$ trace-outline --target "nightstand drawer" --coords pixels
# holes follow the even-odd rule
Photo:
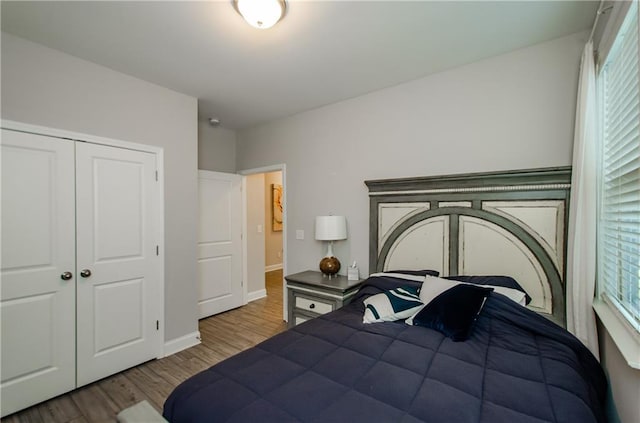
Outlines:
[[[320,301],[316,299],[311,299],[299,296],[295,296],[295,307],[301,309],[309,311],[314,313],[321,314],[325,314],[331,312],[333,309],[333,304]]]

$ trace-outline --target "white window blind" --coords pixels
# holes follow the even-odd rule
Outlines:
[[[640,87],[637,1],[633,3],[627,14],[603,67],[599,82],[602,87],[603,124],[602,129],[601,180],[598,243],[598,267],[599,287],[604,299],[617,308],[633,327],[640,331],[640,107]]]

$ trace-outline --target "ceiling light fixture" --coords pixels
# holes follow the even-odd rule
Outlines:
[[[233,5],[237,12],[252,26],[259,29],[266,29],[271,27],[277,23],[284,15],[286,10],[286,4],[284,0],[233,0]]]

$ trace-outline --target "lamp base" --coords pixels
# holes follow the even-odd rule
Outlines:
[[[319,267],[321,272],[326,275],[330,277],[338,273],[341,267],[340,261],[334,256],[324,257],[320,262]]]

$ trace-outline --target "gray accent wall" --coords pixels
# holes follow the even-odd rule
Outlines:
[[[316,268],[327,247],[313,237],[315,216],[329,214],[346,215],[348,223],[348,240],[334,243],[334,251],[344,267],[354,260],[358,262],[361,275],[368,274],[369,219],[368,194],[363,180],[561,166],[571,165],[575,107],[580,56],[589,34],[582,32],[471,64],[238,132],[237,137],[237,169],[242,170],[282,163],[287,165],[288,273]],[[304,240],[296,239],[296,230],[304,230]]]
[[[640,422],[640,407],[638,403],[640,396],[640,369],[631,368],[627,363],[626,359],[622,355],[615,342],[603,324],[598,319],[598,329],[600,353],[600,360],[609,379],[609,399],[613,399],[615,404],[607,404],[607,408],[609,423],[617,423]]]
[[[196,99],[91,63],[2,32],[1,51],[2,118],[32,124],[161,147],[164,149],[165,193],[165,342],[197,332],[196,283],[197,199],[197,103]]]
[[[236,159],[236,131],[227,129],[220,127],[214,127],[209,124],[208,120],[199,119],[198,124],[198,169],[205,170],[229,173],[235,173],[236,169],[235,165]]]

